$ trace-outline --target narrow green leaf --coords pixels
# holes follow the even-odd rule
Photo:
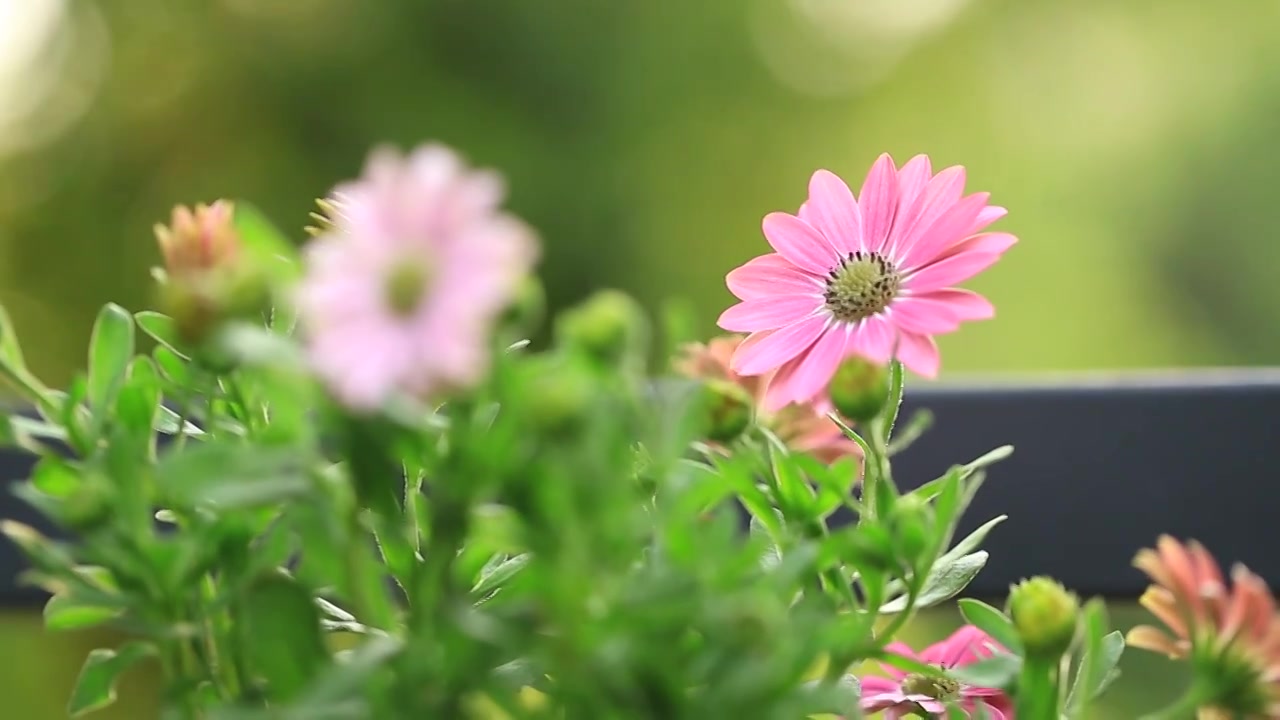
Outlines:
[[[963,477],[967,477],[977,471],[988,467],[1009,457],[1013,454],[1014,450],[1013,446],[1009,445],[1005,445],[996,448],[963,466]]]
[[[1015,655],[1004,653],[998,653],[972,663],[949,669],[948,674],[966,684],[984,688],[1007,689],[1017,677],[1022,667],[1022,659]]]
[[[897,419],[904,391],[904,370],[901,362],[894,360],[889,364],[888,382],[889,388],[887,400],[879,419],[881,423],[881,436],[887,444],[892,438],[894,427]]]
[[[134,321],[127,311],[115,304],[106,304],[99,313],[91,334],[89,353],[87,396],[91,407],[96,415],[100,416],[112,407],[119,389],[123,383],[128,365],[135,352]]]
[[[74,718],[111,705],[116,699],[115,685],[120,675],[139,661],[155,654],[154,646],[136,640],[121,646],[118,650],[96,649],[90,652],[76,682],[68,707],[69,714]]]
[[[136,357],[129,363],[127,377],[116,401],[116,414],[118,422],[133,435],[151,438],[161,397],[160,379],[157,369],[149,357],[144,355]]]
[[[959,610],[968,623],[983,631],[1010,651],[1016,654],[1021,654],[1021,641],[1010,619],[996,608],[981,601],[970,598],[963,598],[958,601]]]
[[[987,522],[972,532],[944,554],[941,559],[952,559],[966,555],[977,549],[990,531],[995,527],[1007,519],[1007,515],[1000,515]]]
[[[0,305],[0,380],[6,381],[26,399],[39,405],[42,413],[48,412],[53,408],[52,391],[48,388],[31,373],[26,366],[22,351],[11,319],[3,305]]]
[[[1067,715],[1071,717],[1082,717],[1085,710],[1107,680],[1107,676],[1115,666],[1124,648],[1123,637],[1117,632],[1108,634],[1108,621],[1104,603],[1096,598],[1086,603],[1082,611],[1083,625],[1083,651],[1067,701]]]
[[[44,621],[46,629],[63,631],[84,629],[101,625],[119,617],[124,610],[119,607],[109,607],[84,603],[67,594],[55,594],[47,601],[43,610]]]
[[[526,567],[532,558],[530,554],[526,553],[506,559],[492,568],[486,568],[472,590],[472,595],[478,598],[485,598],[502,587]]]
[[[134,314],[134,320],[140,330],[158,343],[162,347],[179,357],[186,359],[190,357],[181,349],[181,343],[175,321],[170,317],[161,313],[152,311],[141,311]]]
[[[985,565],[989,554],[984,551],[979,551],[947,563],[940,562],[935,565],[926,579],[914,606],[916,609],[926,608],[951,598],[963,590]],[[892,600],[881,607],[880,612],[888,614],[900,612],[907,609],[907,596],[902,596]]]
[[[188,385],[191,379],[191,372],[186,360],[177,352],[163,345],[157,345],[153,351],[152,356],[163,377],[177,385],[184,386]]]
[[[889,457],[894,456],[906,450],[932,427],[935,419],[933,413],[925,408],[914,413],[903,428],[897,431],[896,436],[888,443],[887,450]]]

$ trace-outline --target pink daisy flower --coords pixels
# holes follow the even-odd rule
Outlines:
[[[864,676],[860,678],[862,691],[861,705],[865,712],[884,712],[884,720],[897,720],[917,714],[921,711],[945,717],[947,701],[957,702],[967,712],[975,712],[978,701],[986,704],[988,716],[995,720],[1014,720],[1013,702],[1002,690],[969,686],[950,679],[940,679],[909,673],[886,666],[888,677]],[[944,640],[927,648],[918,655],[903,643],[891,643],[886,649],[890,652],[946,669],[967,665],[1003,649],[984,632],[973,626],[964,626]]]
[[[499,314],[509,305],[538,255],[534,235],[524,224],[499,210],[505,187],[495,174],[470,169],[453,151],[435,144],[422,146],[405,157],[387,148],[372,153],[361,179],[338,186],[324,206],[331,216],[306,250],[306,274],[296,295],[313,368],[340,401],[354,409],[373,410],[399,391],[426,398],[448,389],[471,386],[483,378],[489,363],[491,327]]]
[[[757,415],[756,421],[773,430],[781,441],[794,450],[807,453],[829,464],[849,455],[861,456],[860,448],[827,416],[833,409],[824,397],[821,402],[790,405],[777,412]],[[730,359],[743,340],[741,336],[733,335],[714,338],[705,344],[692,343],[683,347],[674,364],[676,370],[687,377],[709,380],[723,380],[737,385],[746,391],[759,406],[767,390],[769,375],[745,377],[731,371]]]
[[[770,409],[813,398],[826,387],[843,358],[858,354],[875,362],[887,362],[895,355],[909,370],[932,379],[941,364],[933,336],[955,331],[962,322],[991,318],[995,311],[990,302],[976,293],[951,287],[990,267],[1017,240],[1012,234],[980,232],[1007,212],[1004,208],[989,205],[987,192],[964,196],[965,168],[954,166],[933,175],[928,157],[919,154],[898,170],[887,153],[876,160],[857,198],[838,176],[821,169],[811,177],[808,200],[796,215],[776,211],[763,218],[763,233],[776,252],[753,259],[727,275],[727,286],[741,302],[724,311],[718,322],[727,331],[751,333],[732,359],[736,373],[753,376],[777,370],[767,398]]]

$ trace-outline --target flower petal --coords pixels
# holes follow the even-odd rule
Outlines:
[[[852,331],[845,355],[860,355],[875,363],[887,363],[892,357],[897,332],[895,327],[882,315],[875,315],[859,322]]]
[[[765,400],[765,411],[776,412],[790,403],[802,403],[809,402],[826,388],[843,358],[850,333],[847,325],[839,324],[831,327],[802,355],[783,366],[770,384]]]
[[[980,232],[990,225],[1007,215],[1008,211],[1004,207],[988,205],[979,214],[973,225],[965,234],[972,235]]]
[[[899,342],[897,354],[897,358],[906,368],[923,377],[932,379],[937,376],[940,366],[940,358],[937,346],[933,339],[926,335],[904,331],[899,334]]]
[[[890,319],[903,330],[930,335],[952,332],[963,322],[989,319],[995,315],[994,306],[984,297],[971,291],[954,288],[929,291],[920,295],[910,295],[895,300],[889,311]]]
[[[782,212],[772,212],[765,217],[762,224],[762,230],[771,246],[785,258],[801,268],[820,275],[828,273],[837,263],[837,253],[829,242],[816,230],[806,222],[795,216]]]
[[[929,155],[918,155],[907,161],[897,173],[897,208],[893,213],[893,224],[884,235],[882,246],[872,247],[873,251],[891,251],[893,239],[908,229],[915,216],[915,206],[919,204],[920,197],[929,183],[929,178],[933,178],[933,168],[929,161]]]
[[[731,369],[742,375],[758,375],[779,367],[806,351],[827,327],[828,318],[820,314],[773,331],[766,337],[754,342],[749,337],[736,351],[731,361]]]
[[[898,252],[900,262],[898,266],[902,271],[907,272],[936,258],[945,249],[958,244],[970,227],[975,224],[978,216],[987,203],[990,194],[983,192],[973,194],[958,201],[943,212],[930,224],[921,223],[903,240]]]
[[[834,248],[842,255],[863,249],[862,230],[862,219],[856,200],[845,182],[833,173],[826,170],[818,170],[812,176],[809,185],[809,199],[801,209],[806,220],[822,233]]]
[[[731,271],[726,278],[726,283],[730,291],[741,300],[748,300],[781,294],[794,295],[813,294],[820,297],[826,285],[822,279],[802,270],[779,254],[772,253],[751,259],[743,265]]]
[[[1017,237],[1008,233],[994,232],[992,233],[983,233],[967,237],[942,251],[935,259],[940,260],[955,255],[967,252],[976,252],[1002,254],[1018,242]]]
[[[913,273],[905,276],[903,284],[906,288],[915,293],[924,293],[953,286],[973,277],[1000,260],[1001,254],[982,252],[964,252],[941,259],[917,270]]]
[[[901,264],[904,251],[910,247],[913,238],[922,230],[930,227],[945,213],[960,200],[966,179],[965,170],[962,166],[953,166],[944,169],[932,178],[920,192],[910,206],[901,207],[887,246],[891,258]]]
[[[859,193],[857,200],[863,220],[863,240],[865,249],[877,252],[883,245],[890,232],[898,205],[898,175],[891,157],[887,154],[882,154],[873,165]]]
[[[794,323],[815,312],[822,307],[822,299],[803,295],[775,295],[767,297],[745,300],[725,310],[717,321],[720,327],[731,332],[753,332],[776,329]]]

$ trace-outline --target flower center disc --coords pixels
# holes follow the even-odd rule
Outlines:
[[[912,674],[904,678],[901,686],[904,692],[908,694],[922,695],[940,701],[951,701],[960,698],[960,683],[953,679],[945,677],[932,677],[920,674]]]
[[[827,307],[837,320],[850,323],[872,316],[884,310],[897,295],[901,287],[901,276],[893,265],[877,253],[857,251],[840,258],[840,265],[831,270],[828,276],[824,297]]]
[[[393,314],[402,317],[410,316],[416,311],[426,290],[430,276],[428,268],[421,262],[405,261],[395,266],[387,277],[385,288],[386,304]]]

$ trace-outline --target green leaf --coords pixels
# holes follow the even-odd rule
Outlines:
[[[959,610],[968,623],[985,632],[1007,649],[1016,654],[1021,654],[1021,641],[1016,630],[1009,619],[998,609],[981,601],[970,598],[963,598],[958,601]]]
[[[981,543],[992,529],[1007,519],[1007,515],[1000,515],[984,524],[972,532],[944,554],[938,561],[954,559],[968,554],[978,549]]]
[[[293,499],[306,494],[313,487],[306,471],[307,454],[298,448],[252,446],[223,442],[208,442],[193,447],[189,445],[180,451],[170,451],[162,457],[156,469],[158,487],[164,498],[177,505],[188,508],[207,505],[227,508],[263,505]]]
[[[1107,623],[1105,608],[1100,600],[1093,600],[1086,604],[1084,611],[1084,649],[1067,701],[1068,716],[1081,717],[1088,704],[1100,696],[1119,674],[1116,667],[1125,649],[1124,635],[1117,630],[1106,634]]]
[[[187,354],[181,350],[181,343],[175,320],[170,317],[161,313],[152,311],[141,311],[134,314],[134,320],[138,327],[147,335],[156,341],[162,347],[181,358],[190,358]]]
[[[881,437],[886,443],[891,439],[903,396],[904,390],[904,370],[901,362],[894,360],[890,362],[888,375],[889,391],[887,400],[878,420],[881,424]]]
[[[906,450],[932,427],[935,419],[933,413],[925,408],[915,412],[907,422],[906,426],[901,429],[887,446],[887,454],[892,457]]]
[[[134,323],[132,315],[116,304],[107,304],[100,311],[92,331],[90,342],[87,395],[90,405],[98,419],[113,406],[118,392],[125,379],[125,374],[135,350]]]
[[[914,606],[917,609],[926,608],[951,598],[963,590],[985,565],[989,554],[984,551],[979,551],[947,563],[939,562],[935,564],[925,581]],[[887,603],[880,608],[880,613],[896,613],[907,609],[908,596],[901,596]]]
[[[369,639],[348,653],[344,660],[336,662],[315,681],[300,704],[310,708],[321,708],[359,692],[373,675],[384,667],[404,649],[403,641],[390,635],[371,635]],[[311,717],[301,714],[297,717]]]
[[[988,467],[1009,457],[1013,454],[1014,450],[1013,446],[1009,445],[1004,445],[994,449],[974,460],[962,466],[963,473],[963,477],[967,478],[975,472]]]
[[[472,589],[473,596],[480,598],[485,598],[502,587],[526,567],[532,558],[530,554],[526,553],[505,559],[491,568],[487,567],[482,571],[481,576]]]
[[[48,412],[53,408],[52,391],[41,382],[27,369],[18,339],[10,317],[4,307],[0,304],[0,378],[20,392],[25,399],[35,402],[40,406],[42,412]]]
[[[174,384],[181,386],[189,385],[191,378],[191,372],[186,361],[179,353],[163,345],[158,345],[153,351],[152,356],[162,375]]]
[[[1022,659],[1015,655],[1004,653],[998,653],[972,663],[949,669],[948,674],[966,684],[986,688],[1007,689],[1022,670]]]
[[[118,650],[96,649],[90,652],[76,682],[68,707],[69,715],[77,717],[111,705],[116,699],[115,685],[120,675],[139,661],[155,654],[154,646],[136,640],[121,646]]]
[[[34,468],[31,478],[32,485],[41,492],[53,498],[65,499],[71,497],[82,485],[81,473],[66,460],[59,456],[49,455],[42,458]]]
[[[319,611],[309,592],[293,579],[281,573],[271,573],[253,582],[239,603],[237,628],[251,674],[266,681],[266,696],[275,701],[288,701],[298,697],[327,665],[328,653],[323,640]]]
[[[43,612],[45,627],[51,630],[76,630],[98,626],[119,617],[123,612],[122,608],[96,605],[84,603],[67,594],[56,594],[46,602]]]
[[[264,214],[251,204],[237,199],[234,203],[234,225],[240,237],[242,247],[249,259],[250,265],[265,268],[275,279],[292,280],[300,275],[299,253],[294,243]]]
[[[182,422],[181,418],[178,413],[162,405],[158,409],[153,428],[157,432],[170,435],[179,434],[180,422],[183,433],[189,436],[203,436],[205,432],[190,422]]]
[[[150,358],[144,355],[135,357],[129,364],[127,377],[116,401],[116,414],[118,422],[134,436],[151,438],[153,433],[161,397],[160,378],[157,370]]]

